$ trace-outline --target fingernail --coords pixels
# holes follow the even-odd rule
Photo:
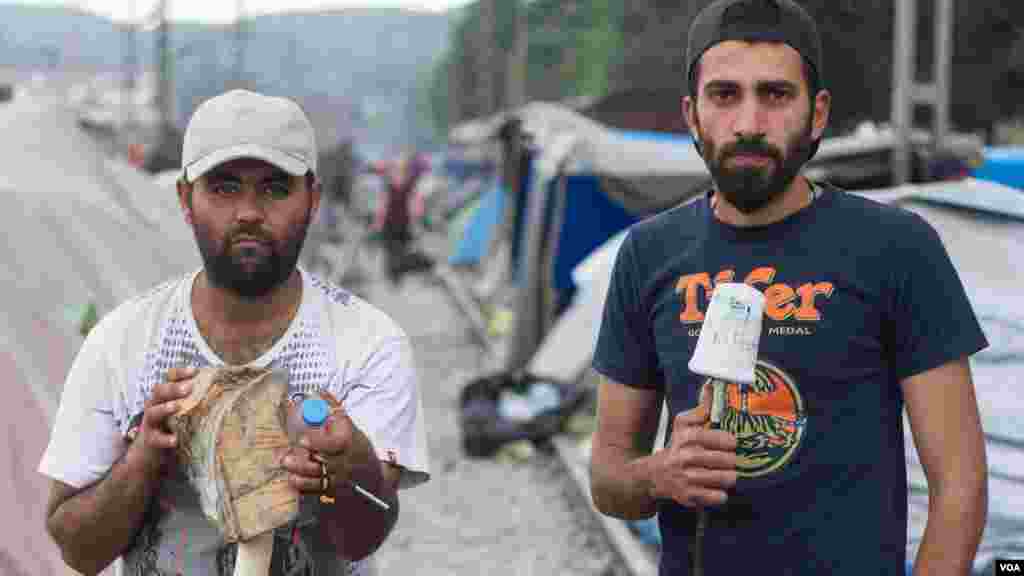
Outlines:
[[[179,389],[182,394],[186,394],[190,392],[191,388],[191,384],[189,383],[184,383],[180,385]]]

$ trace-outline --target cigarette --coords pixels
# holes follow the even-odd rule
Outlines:
[[[352,481],[348,481],[349,485],[359,494],[376,505],[384,511],[390,511],[390,505],[373,494]]]

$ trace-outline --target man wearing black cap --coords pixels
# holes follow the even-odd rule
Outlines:
[[[968,357],[988,345],[960,281],[935,230],[919,216],[808,180],[799,171],[815,152],[827,124],[832,95],[824,88],[824,69],[817,26],[803,9],[790,0],[717,0],[700,13],[690,28],[683,112],[715,183],[707,194],[631,227],[617,256],[593,364],[601,378],[590,482],[596,506],[605,514],[625,518],[658,517],[662,535],[661,574],[737,574],[750,569],[766,574],[905,574],[907,559],[907,482],[903,412],[904,405],[929,483],[929,521],[914,567],[915,574],[968,574],[982,534],[987,509],[985,449]],[[722,430],[707,430],[706,380],[688,370],[714,285],[741,281],[764,292],[765,310],[754,386],[730,385]],[[651,453],[663,399],[674,418],[665,448]]]

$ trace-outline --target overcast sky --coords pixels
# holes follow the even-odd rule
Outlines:
[[[468,4],[472,0],[241,0],[247,13],[265,14],[274,12],[361,6],[402,7],[419,10],[442,11]],[[9,3],[76,6],[85,10],[118,20],[139,20],[151,13],[157,4],[157,0],[0,0],[4,5]],[[235,19],[237,0],[168,0],[171,18],[224,23]]]

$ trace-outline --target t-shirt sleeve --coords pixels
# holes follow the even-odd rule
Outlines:
[[[631,230],[624,239],[616,258],[613,268],[592,363],[594,369],[611,380],[631,387],[657,389],[662,386],[650,325],[650,318],[641,299],[636,269],[636,258],[635,233]]]
[[[425,482],[430,478],[423,411],[412,347],[406,336],[388,338],[372,352],[360,370],[355,384],[343,399],[344,407],[357,427],[367,435],[381,460],[392,462],[402,468],[399,488],[409,488]]]
[[[113,318],[108,318],[97,325],[88,335],[79,350],[66,378],[47,447],[43,454],[38,470],[41,474],[76,488],[84,488],[101,479],[125,450],[116,415],[113,375],[107,353],[112,333]]]
[[[933,227],[917,214],[911,214],[912,224],[901,233],[906,240],[899,243],[903,248],[900,259],[896,262],[893,283],[895,289],[889,321],[889,329],[892,335],[890,343],[896,376],[900,380],[936,367],[961,357],[973,354],[986,347],[988,342],[967,296],[966,291],[941,239]]]

